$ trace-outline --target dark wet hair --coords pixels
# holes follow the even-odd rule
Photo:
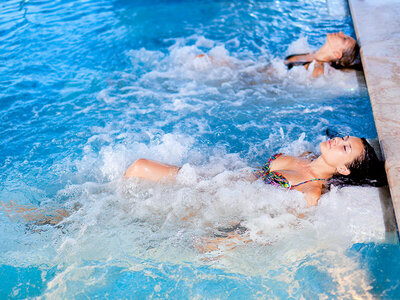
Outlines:
[[[353,69],[362,70],[362,67],[360,57],[360,48],[356,41],[353,47],[347,49],[342,53],[342,57],[336,61],[335,62],[331,62],[330,64],[333,68],[340,69],[350,68]]]
[[[373,147],[369,144],[365,138],[361,138],[363,145],[364,150],[362,154],[352,162],[346,166],[350,170],[350,174],[348,175],[335,174],[332,178],[328,180],[328,183],[339,186],[351,185],[364,186],[383,186],[387,185],[387,181],[386,174],[384,167],[384,163],[378,159],[377,155]]]

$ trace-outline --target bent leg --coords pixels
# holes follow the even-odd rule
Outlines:
[[[142,178],[157,182],[162,179],[170,179],[174,178],[181,168],[169,165],[150,160],[144,159],[139,159],[129,166],[124,175],[125,178],[136,177]]]

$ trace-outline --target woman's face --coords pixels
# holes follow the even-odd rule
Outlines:
[[[360,157],[364,152],[364,148],[362,140],[360,138],[351,136],[344,137],[336,137],[320,144],[321,154],[322,157],[328,165],[337,169],[341,174],[348,175],[346,171],[344,173],[340,172],[342,167],[343,170],[347,169],[346,165],[350,164],[356,159]]]
[[[328,33],[326,43],[329,47],[332,52],[337,52],[342,54],[342,53],[348,49],[353,47],[356,43],[356,41],[351,37],[346,35],[341,31],[337,33]]]

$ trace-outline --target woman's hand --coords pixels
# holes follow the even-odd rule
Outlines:
[[[324,74],[324,64],[323,62],[315,61],[314,68],[312,75],[313,78],[316,78],[323,74]]]
[[[218,237],[210,239],[206,238],[202,240],[201,244],[194,246],[202,253],[212,252],[217,250],[230,251],[234,249],[241,244],[246,244],[252,241],[247,236],[243,236],[237,233],[233,232],[224,237]]]
[[[322,192],[321,188],[316,187],[312,187],[304,191],[306,201],[309,206],[314,206],[318,205],[318,202]]]

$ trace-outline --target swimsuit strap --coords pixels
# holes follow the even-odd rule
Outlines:
[[[290,189],[293,189],[298,186],[304,184],[309,183],[307,182],[319,181],[326,180],[324,179],[319,178],[315,178],[313,179],[307,180],[297,184],[293,185],[290,186]]]
[[[303,184],[305,184],[309,182],[326,180],[325,179],[317,178],[316,178],[304,181],[294,185],[291,185],[289,181],[280,173],[276,171],[271,171],[270,169],[270,165],[272,161],[283,155],[282,153],[278,153],[271,156],[260,170],[254,170],[254,173],[257,178],[262,178],[265,183],[273,185],[278,185],[280,186],[291,190]]]
[[[276,154],[275,154],[269,157],[269,158],[265,164],[260,171],[262,173],[269,173],[270,171],[270,165],[272,161],[276,159],[282,155],[283,155],[282,153],[278,153]]]
[[[284,154],[282,153],[279,153],[272,155],[265,164],[263,168],[269,169],[267,170],[270,171],[270,163],[274,160],[281,156],[282,155]]]

